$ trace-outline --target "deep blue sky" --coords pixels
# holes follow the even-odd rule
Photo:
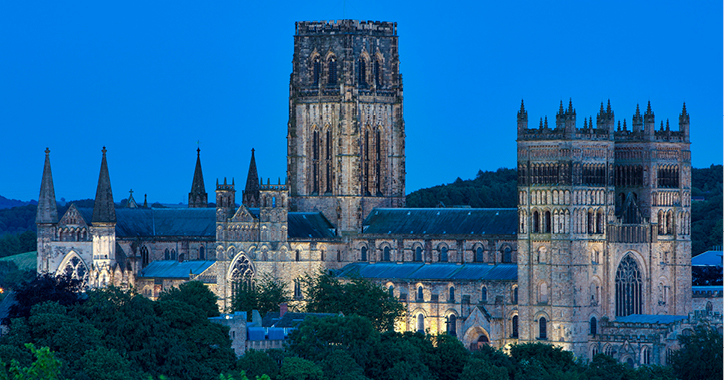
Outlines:
[[[404,83],[408,193],[417,189],[474,177],[477,171],[515,166],[516,111],[524,98],[532,127],[546,114],[553,121],[560,100],[573,99],[580,127],[583,117],[596,116],[600,103],[610,99],[617,119],[630,121],[636,105],[651,101],[657,122],[668,118],[674,128],[684,100],[690,113],[693,167],[723,163],[723,2],[614,1],[528,2],[515,1],[409,2],[343,0],[302,2],[190,1],[57,2],[0,1],[0,130],[4,139],[0,155],[0,195],[23,200],[37,199],[46,145],[50,147],[56,194],[69,200],[94,197],[102,149],[105,144],[115,199],[120,201],[132,187],[139,202],[147,192],[151,201],[186,202],[192,179],[197,145],[200,140],[206,188],[212,201],[215,178],[234,177],[240,188],[245,181],[251,149],[255,148],[260,177],[285,177],[289,82],[295,21],[346,19],[398,21],[401,68]]]

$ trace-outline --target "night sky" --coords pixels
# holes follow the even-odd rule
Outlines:
[[[56,195],[68,200],[94,197],[103,146],[108,148],[108,162],[115,200],[126,198],[131,187],[139,203],[147,192],[150,202],[185,203],[190,190],[199,140],[207,193],[211,202],[216,178],[234,177],[240,192],[245,182],[251,150],[255,148],[260,177],[285,177],[289,87],[295,21],[347,19],[397,21],[405,99],[407,193],[422,188],[474,177],[479,169],[515,168],[516,113],[523,98],[532,128],[545,115],[552,126],[560,101],[574,101],[578,128],[610,98],[616,119],[630,122],[638,102],[643,111],[651,100],[657,127],[667,118],[675,131],[684,100],[690,113],[693,168],[723,163],[723,10],[721,1],[596,1],[546,2],[542,1],[408,2],[343,0],[272,2],[220,1],[71,1],[0,1],[0,130],[4,141],[0,154],[0,195],[21,200],[38,199],[45,147],[50,147]]]

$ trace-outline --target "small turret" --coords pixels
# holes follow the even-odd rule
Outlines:
[[[634,133],[641,132],[643,129],[643,120],[640,112],[639,105],[638,103],[637,105],[635,114],[633,115],[632,124],[632,132]]]
[[[576,112],[573,107],[572,100],[570,99],[568,108],[564,115],[564,121],[565,127],[564,125],[566,135],[573,139],[576,129]]]
[[[36,217],[36,224],[55,224],[58,220],[58,214],[53,181],[49,156],[50,150],[46,147],[45,154],[46,152],[44,167],[42,176],[40,192],[38,202]]]
[[[565,126],[565,113],[563,105],[563,101],[560,101],[560,105],[559,110],[556,115],[556,129],[561,130],[563,130]]]
[[[606,110],[604,109],[603,102],[601,104],[599,113],[597,115],[597,129],[606,130],[611,136],[614,131],[614,114],[611,108],[611,106],[609,99]]]
[[[133,196],[133,191],[131,188],[129,191],[129,197],[128,199],[125,207],[128,208],[138,208],[137,202],[135,200]]]
[[[654,139],[655,123],[655,116],[651,108],[651,104],[648,100],[647,109],[643,117],[644,125],[643,123],[644,130],[644,134],[650,139]]]
[[[525,111],[524,102],[522,98],[520,109],[517,114],[517,120],[518,132],[519,136],[528,129],[528,115],[526,109]]]
[[[236,208],[235,201],[235,196],[234,181],[232,178],[232,184],[227,184],[227,180],[225,176],[223,184],[219,184],[219,180],[216,181],[216,199],[217,217],[217,221],[226,221],[226,219],[233,216]]]
[[[260,193],[258,173],[257,170],[255,157],[254,152],[256,150],[252,149],[251,157],[245,189],[243,195],[242,203],[249,208],[258,208],[259,206]]]
[[[197,157],[195,169],[192,183],[191,192],[189,193],[188,208],[206,208],[208,205],[208,195],[205,189],[202,170],[200,159],[200,148],[197,148]]]
[[[687,112],[686,105],[683,101],[683,106],[681,114],[679,116],[679,130],[683,133],[683,137],[685,142],[689,142],[689,136],[690,118]]]

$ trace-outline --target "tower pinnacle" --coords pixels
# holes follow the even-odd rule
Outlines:
[[[259,207],[260,189],[259,185],[259,181],[255,158],[254,153],[254,148],[252,151],[248,173],[247,179],[242,201],[244,205],[251,208],[255,208]]]
[[[50,150],[46,147],[45,154],[46,153],[43,173],[42,177],[36,217],[36,223],[40,224],[51,223],[56,223],[58,220],[58,214],[51,169],[49,156]]]
[[[189,195],[188,208],[206,208],[208,204],[208,195],[205,189],[202,170],[200,159],[200,149],[198,146],[197,151],[197,157],[195,169],[191,189]]]
[[[113,200],[112,191],[106,156],[106,147],[104,146],[102,150],[102,159],[94,205],[92,220],[92,224],[101,223],[115,223],[116,219],[115,206]]]

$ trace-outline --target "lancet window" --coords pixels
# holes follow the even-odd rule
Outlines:
[[[642,305],[643,301],[642,294],[642,287],[643,283],[641,273],[637,263],[631,255],[627,254],[620,263],[616,273],[615,282],[615,286],[616,290],[615,294],[616,302],[616,316],[625,316],[633,314],[642,314]]]

